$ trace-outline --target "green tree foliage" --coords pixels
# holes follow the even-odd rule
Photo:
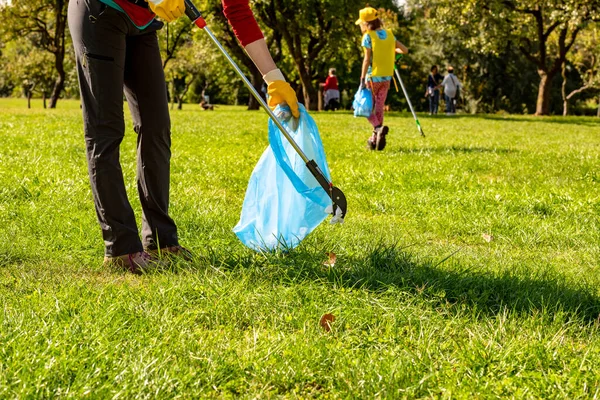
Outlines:
[[[158,38],[161,50],[161,54],[163,63],[163,69],[165,69],[171,60],[176,59],[184,46],[192,41],[193,26],[185,17],[164,25],[163,29],[158,31]]]
[[[568,62],[577,71],[577,75],[580,77],[581,83],[567,94],[567,62],[563,63],[562,73],[563,81],[562,89],[563,105],[563,115],[568,115],[569,100],[575,96],[585,91],[600,89],[600,25],[596,23],[589,26],[579,34],[579,39],[570,55]]]
[[[223,12],[221,0],[204,0],[202,3],[206,18],[212,31],[220,42],[229,50],[229,54],[246,73],[255,89],[260,93],[262,93],[263,80],[262,75],[258,69],[247,55],[236,37]],[[267,43],[272,49],[277,61],[281,44],[273,40],[273,34],[270,38],[267,34]],[[240,89],[245,93],[248,91],[244,88],[227,84],[227,82],[242,82],[236,78],[226,81],[226,87],[238,94]],[[260,108],[258,102],[248,92],[248,108],[252,110]],[[231,69],[224,58],[217,57],[216,60],[222,60],[222,68],[230,72]],[[219,51],[211,42],[205,47],[207,52],[217,52]]]
[[[198,103],[205,95],[209,95],[212,99],[222,103],[236,103],[240,80],[236,77],[232,69],[228,67],[226,60],[214,47],[204,32],[195,30],[190,37],[181,43],[165,67],[165,75],[169,84],[172,104],[178,103],[178,109],[181,109],[184,101]]]
[[[596,105],[589,100],[596,96],[599,82],[598,18],[600,0],[492,0],[484,2],[473,0],[408,0],[405,14],[394,0],[371,1],[371,6],[379,8],[386,28],[392,29],[397,39],[409,47],[410,53],[399,62],[400,72],[411,99],[418,110],[427,110],[427,100],[424,96],[427,77],[431,65],[438,64],[442,73],[451,64],[464,86],[460,96],[463,109],[468,112],[555,113],[566,112],[568,106],[577,114]],[[329,68],[336,67],[343,103],[347,106],[358,84],[363,53],[360,30],[354,23],[360,9],[366,5],[364,0],[254,0],[250,2],[276,62],[302,101],[310,109],[317,109],[319,83],[324,81]],[[32,88],[34,96],[52,95],[52,108],[61,93],[67,96],[78,92],[65,23],[67,2],[56,0],[18,0],[0,7],[0,14],[5,22],[0,29],[0,96],[25,94],[27,88]],[[209,95],[212,102],[243,104],[254,110],[258,105],[206,34],[183,17],[158,32],[170,97],[174,103],[198,102],[202,95]],[[221,0],[196,0],[211,29],[261,94],[264,86],[262,76],[242,48],[223,14]],[[392,90],[387,103],[395,109],[408,109],[403,93]],[[563,85],[556,78],[562,71]]]
[[[485,2],[470,0],[425,0],[423,4],[432,26],[441,34],[461,38],[466,48],[475,49],[484,54],[500,55],[508,45],[515,46],[528,61],[535,66],[539,77],[538,92],[536,106],[536,114],[545,115],[549,113],[553,78],[559,73],[561,68],[581,31],[589,21],[598,18],[599,0],[493,0]]]
[[[183,90],[187,87],[193,89],[192,97],[206,93],[212,93],[215,99],[228,99],[236,103],[239,94],[247,98],[249,109],[258,109],[258,102],[241,87],[241,80],[234,76],[226,60],[204,32],[193,27],[185,17],[175,22],[170,24],[159,33],[160,43],[163,50],[163,58],[166,72],[171,75],[169,79],[176,79],[178,83],[171,86]],[[220,0],[201,0],[194,3],[201,10],[211,30],[222,44],[227,48],[228,52],[249,78],[256,89],[261,92],[263,81],[261,73],[245,53],[223,13],[223,8]],[[267,34],[267,40],[272,49],[276,59],[281,59],[278,55],[280,47]],[[189,61],[181,62],[175,61],[176,66],[172,68],[167,67],[168,63],[178,59]],[[202,62],[201,69],[195,64]],[[195,55],[194,59],[190,58],[191,53]],[[218,87],[222,93],[215,91]],[[196,74],[196,78],[192,77],[192,73]],[[190,78],[183,78],[184,74]],[[178,72],[173,75],[174,70]]]
[[[63,93],[66,77],[65,66],[66,42],[68,38],[67,31],[67,14],[68,0],[18,0],[0,9],[0,18],[4,21],[0,28],[5,40],[15,40],[26,37],[35,48],[41,49],[52,55],[54,67],[54,83],[50,99],[50,108],[55,108],[59,97]]]
[[[7,45],[0,39],[0,97],[10,96],[14,87],[14,83],[9,75],[6,70],[9,63],[6,53],[5,46]]]
[[[424,95],[426,82],[431,66],[438,65],[441,74],[445,74],[448,66],[453,66],[456,74],[463,85],[461,92],[461,107],[466,111],[472,113],[503,111],[513,113],[526,113],[534,109],[538,76],[535,70],[529,67],[529,63],[512,42],[508,42],[494,53],[484,52],[479,49],[465,45],[465,37],[440,32],[440,28],[432,25],[433,20],[427,19],[427,10],[416,8],[410,12],[410,55],[403,60],[410,68],[404,73],[409,73],[408,85],[414,85],[416,81],[420,85],[416,93],[411,93],[412,101],[421,104],[421,109],[428,109]]]
[[[47,52],[38,50],[27,40],[20,39],[12,42],[6,47],[5,56],[10,62],[5,66],[4,73],[10,77],[11,81],[18,84],[12,90],[23,93],[29,100],[34,93],[39,93],[45,99],[51,92],[55,84],[53,77],[54,73],[52,55]]]
[[[169,96],[172,104],[178,103],[178,109],[182,109],[182,104],[189,88],[194,82],[199,66],[199,61],[194,57],[195,53],[191,54],[194,49],[192,35],[193,25],[185,18],[181,18],[171,23],[167,24],[158,32],[158,36],[166,82],[169,88]]]
[[[163,64],[166,76],[169,83],[172,101],[180,103],[185,100],[197,102],[205,95],[209,95],[213,100],[237,104],[239,95],[245,98],[248,103],[250,109],[258,109],[258,103],[242,87],[241,80],[237,77],[225,58],[211,41],[206,33],[190,24],[189,20],[184,17],[168,25],[159,32],[159,41],[163,54]],[[205,0],[195,2],[202,12],[211,30],[223,45],[227,48],[229,53],[250,78],[255,87],[260,92],[263,81],[260,73],[245,53],[235,36],[224,15],[220,0]]]

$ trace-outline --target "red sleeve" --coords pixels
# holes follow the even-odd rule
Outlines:
[[[237,38],[244,47],[249,44],[264,37],[249,5],[249,0],[222,0],[224,14],[228,20]]]

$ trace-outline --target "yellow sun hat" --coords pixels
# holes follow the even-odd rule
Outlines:
[[[359,18],[355,23],[356,25],[360,25],[360,24],[372,21],[378,18],[378,11],[375,9],[371,7],[367,7],[362,9],[359,11]]]

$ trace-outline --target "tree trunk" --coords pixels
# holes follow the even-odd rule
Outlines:
[[[303,83],[304,104],[307,110],[318,110],[318,92],[310,81],[305,84]]]
[[[299,65],[300,79],[302,84],[304,103],[305,108],[308,110],[318,110],[318,92],[312,83],[310,75],[306,71],[304,67]]]
[[[600,95],[598,98],[598,104],[597,117],[600,118]]]
[[[51,95],[49,108],[53,109],[56,108],[57,102],[64,88],[65,77],[66,75],[64,69],[64,53],[61,55],[56,53],[55,65],[59,76],[56,81]]]
[[[58,75],[51,95],[49,108],[55,109],[58,100],[64,88],[65,79],[66,75],[64,69],[65,45],[65,34],[67,23],[67,9],[68,1],[60,0],[56,0],[56,11],[55,22],[54,51],[52,51],[55,57],[55,65]]]
[[[173,79],[171,82],[171,92],[170,99],[171,104],[170,109],[173,110],[174,108],[175,103],[177,99],[175,80]]]
[[[43,108],[46,109],[47,107],[47,96],[45,91],[43,91]]]
[[[30,90],[28,90],[26,94],[27,98],[27,104],[29,110],[31,107],[31,103],[32,91]]]
[[[538,70],[540,76],[540,80],[537,100],[536,111],[535,115],[540,116],[549,114],[550,101],[551,95],[551,88],[552,84],[553,74],[548,74],[546,71]]]
[[[323,109],[323,101],[324,103],[323,94],[323,90],[320,86],[319,88],[318,91],[318,111],[322,111]]]
[[[561,93],[563,101],[563,116],[567,116],[568,114],[568,98],[566,92],[567,77],[566,76],[566,64],[567,63],[563,62],[561,68],[562,83],[561,88]]]
[[[255,69],[251,69],[252,76],[251,77],[251,82],[253,86],[264,99],[262,91],[263,81],[262,75],[258,69],[254,68]],[[258,110],[260,107],[259,103],[252,94],[250,94],[248,104],[248,110]]]

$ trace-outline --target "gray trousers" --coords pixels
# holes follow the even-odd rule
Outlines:
[[[68,22],[74,46],[81,96],[89,176],[97,215],[102,230],[107,256],[117,256],[140,251],[144,248],[153,249],[178,245],[177,230],[175,223],[168,215],[171,147],[170,122],[165,81],[156,33],[163,23],[155,22],[143,31],[136,28],[125,15],[95,0],[70,0],[68,12]],[[139,236],[135,216],[127,197],[119,156],[119,147],[125,132],[123,108],[123,91],[127,100],[137,135],[137,186],[142,208],[142,241]]]

